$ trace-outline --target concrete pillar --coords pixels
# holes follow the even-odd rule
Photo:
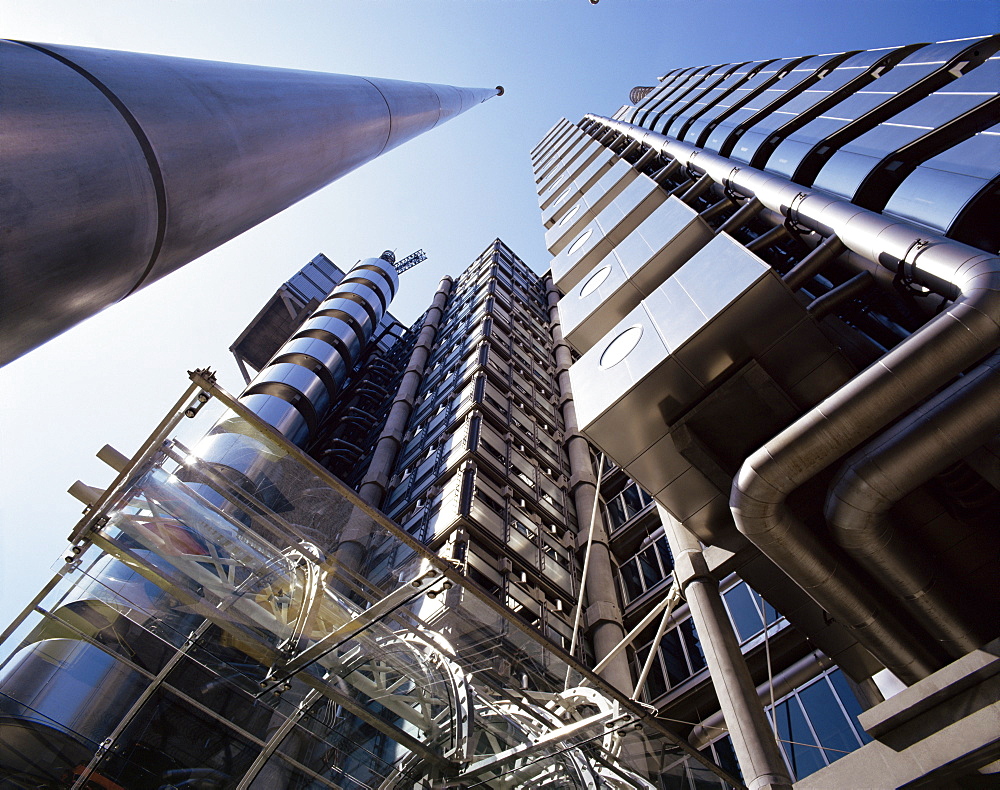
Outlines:
[[[431,305],[427,312],[419,335],[393,401],[385,424],[376,443],[368,470],[359,488],[359,498],[378,509],[382,504],[413,408],[453,282],[451,277],[445,276],[441,281]],[[359,568],[367,548],[368,539],[371,533],[371,519],[357,509],[343,532],[335,557],[338,565],[351,570]]]
[[[791,790],[792,783],[740,649],[739,643],[724,606],[717,581],[710,575],[698,539],[664,509],[657,506],[675,562],[674,574],[688,602],[710,674],[744,779],[748,790]]]
[[[581,534],[587,531],[598,493],[587,439],[579,432],[569,375],[572,360],[569,348],[563,340],[557,305],[559,294],[550,278],[547,283],[550,329],[552,334],[566,440],[566,448],[570,464],[572,492]],[[606,526],[599,506],[596,511],[590,561],[585,589],[589,604],[584,613],[597,660],[610,653],[625,635],[617,593]],[[632,695],[633,682],[624,651],[600,673],[603,679],[623,693]]]

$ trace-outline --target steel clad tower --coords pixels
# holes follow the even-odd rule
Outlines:
[[[233,345],[248,387],[234,398],[205,369],[131,460],[104,450],[120,474],[105,490],[75,488],[89,508],[71,535],[65,566],[7,632],[0,672],[0,772],[16,786],[368,789],[567,788],[574,790],[989,786],[1000,756],[998,590],[1000,491],[1000,247],[998,227],[1000,36],[882,49],[672,70],[615,112],[556,122],[530,154],[550,258],[533,269],[497,238],[456,277],[443,277],[425,313],[407,329],[387,312],[401,281],[390,254],[363,260],[345,274],[320,255],[284,285]],[[177,434],[215,398],[228,409],[189,447]]]
[[[620,565],[625,627],[636,627],[635,658],[646,700],[671,719],[692,722],[688,740],[738,763],[748,787],[876,787],[985,781],[997,758],[996,693],[978,672],[997,665],[998,435],[1000,428],[1000,261],[998,251],[1000,36],[903,47],[672,70],[653,88],[632,91],[634,106],[555,125],[531,154],[564,336],[578,356],[569,373],[581,432],[614,462],[602,488],[610,519],[610,547]],[[673,589],[685,595],[679,623],[648,619]],[[690,679],[705,664],[715,691],[711,704]]]

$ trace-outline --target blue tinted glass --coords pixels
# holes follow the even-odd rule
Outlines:
[[[736,630],[741,642],[745,641],[761,631],[764,625],[758,610],[751,598],[749,588],[743,583],[741,583],[724,594],[724,599],[735,625]]]
[[[625,523],[626,517],[623,504],[620,498],[616,497],[607,502],[607,509],[609,518],[612,528],[618,527]]]
[[[643,589],[636,558],[633,558],[621,565],[621,576],[625,590],[626,597],[630,600],[637,598],[642,595]]]
[[[665,663],[670,684],[674,686],[688,678],[690,674],[681,644],[678,628],[667,633],[661,642],[660,651]]]
[[[655,544],[657,548],[661,564],[663,567],[665,572],[671,572],[674,566],[672,556],[672,555],[669,549],[668,543],[665,537],[658,538]]]
[[[645,584],[648,589],[664,579],[664,575],[660,569],[656,557],[655,547],[651,546],[639,553],[638,557],[641,570]]]
[[[838,668],[828,674],[828,678],[832,684],[845,709],[854,721],[856,732],[864,744],[872,740],[859,724],[857,718],[862,711],[861,707],[843,674]]]
[[[789,760],[791,770],[795,779],[801,779],[826,766],[822,752],[816,745],[796,698],[793,697],[777,706],[776,722],[782,746]]]
[[[812,723],[817,736],[824,747],[829,747],[826,751],[827,759],[832,762],[847,753],[856,749],[860,746],[853,729],[836,700],[830,686],[821,678],[806,688],[799,691],[799,697]]]
[[[686,643],[688,650],[688,655],[690,663],[694,672],[698,672],[706,666],[703,652],[701,648],[699,639],[692,618],[684,621],[680,624],[680,628]]]
[[[742,778],[742,774],[734,751],[730,737],[727,735],[713,743],[717,764],[735,777]]]
[[[662,665],[658,655],[655,659],[646,680],[644,690],[649,700],[653,700],[665,693],[668,689],[668,685]],[[649,646],[637,650],[637,654],[639,670],[644,666],[649,653]]]
[[[643,503],[640,497],[639,490],[637,486],[633,484],[625,488],[621,495],[621,497],[625,504],[627,515],[629,518],[643,508]]]

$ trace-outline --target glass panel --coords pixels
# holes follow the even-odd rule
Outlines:
[[[660,568],[657,560],[655,547],[650,546],[639,553],[638,558],[639,563],[646,589],[653,587],[665,578]]]
[[[710,777],[713,769],[549,641],[390,521],[373,511],[283,439],[263,429],[220,391],[212,390],[234,410],[191,452],[178,443],[159,443],[128,472],[128,482],[103,509],[92,511],[80,529],[105,552],[49,600],[64,619],[46,618],[31,630],[0,676],[3,712],[14,716],[34,753],[14,767],[30,786],[62,780],[29,771],[32,758],[47,763],[56,748],[62,773],[88,765],[95,743],[117,728],[120,734],[97,766],[99,781],[130,787],[236,787],[266,743],[288,758],[288,765],[272,758],[255,787],[317,781],[303,778],[316,770],[337,784],[379,786],[395,770],[394,788],[419,786],[433,773],[467,770],[466,752],[487,756],[536,739],[559,723],[599,714],[593,729],[557,742],[528,761],[506,760],[496,774],[565,777],[570,787],[599,786],[605,775],[618,777],[619,786],[636,786],[692,771]],[[532,621],[538,620],[538,598],[508,583],[509,598]],[[668,660],[678,678],[689,674],[676,631],[668,637]],[[586,675],[590,688],[562,696],[564,686],[577,687]],[[627,727],[626,746],[617,750],[616,731]],[[152,672],[162,671],[163,682],[151,689]],[[689,755],[690,765],[677,762],[678,750]],[[652,546],[647,558],[661,575]],[[664,685],[661,669],[650,683]],[[615,719],[624,710],[637,718]]]
[[[628,518],[633,516],[641,510],[644,505],[638,487],[634,484],[625,488],[620,496],[624,502]]]
[[[827,677],[832,684],[844,708],[853,721],[855,731],[862,743],[869,743],[872,739],[862,727],[858,721],[858,716],[862,713],[862,709],[841,670],[835,669],[828,673]]]
[[[825,679],[821,678],[809,686],[799,690],[798,694],[822,746],[829,747],[825,751],[827,759],[832,762],[847,753],[856,749],[860,745],[851,725],[846,718],[831,689]]]
[[[751,592],[745,583],[741,582],[733,588],[725,592],[723,597],[741,642],[747,641],[762,630],[763,624],[760,613],[751,597]]]
[[[780,740],[794,778],[799,780],[826,766],[821,750],[817,747],[797,699],[793,696],[777,706],[776,722]]]
[[[621,576],[624,587],[626,598],[630,600],[636,599],[642,595],[644,590],[638,565],[638,558],[632,558],[621,565]]]
[[[691,674],[684,654],[679,629],[674,629],[665,634],[660,647],[660,652],[666,666],[667,673],[671,686],[676,686],[688,678]]]
[[[706,664],[704,656],[696,630],[692,618],[681,622],[679,628],[683,635],[686,645],[689,659],[693,672],[697,672],[705,668]]]
[[[661,564],[665,573],[669,574],[674,568],[673,560],[666,537],[660,537],[655,542]]]
[[[615,497],[607,502],[607,509],[611,525],[613,529],[621,526],[626,522],[627,518],[625,513],[624,504],[619,497]]]

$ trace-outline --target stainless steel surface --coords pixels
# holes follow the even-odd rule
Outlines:
[[[597,180],[593,181],[589,176],[588,171],[596,168],[588,167],[574,183],[579,193],[579,197],[564,204],[565,210],[556,214],[554,225],[545,233],[545,245],[551,254],[557,254],[587,223],[591,221],[639,175],[625,160],[619,160]]]
[[[8,230],[2,242],[4,290],[0,296],[0,363],[8,362],[94,313],[189,262],[395,146],[497,94],[495,89],[470,89],[61,46],[0,41],[0,68],[4,75],[4,104],[0,117],[5,142],[1,154],[8,184],[0,210]]]
[[[591,270],[560,302],[559,309],[566,339],[581,354],[591,348],[613,327],[678,269],[712,238],[712,231],[696,212],[676,197],[671,197],[656,209]]]
[[[697,159],[697,167],[800,224],[826,235],[833,234],[873,268],[902,269],[917,283],[955,300],[946,310],[748,458],[734,484],[730,502],[737,527],[831,614],[854,630],[860,642],[897,675],[910,683],[934,670],[935,660],[920,638],[884,610],[854,571],[839,563],[823,542],[795,517],[785,502],[789,495],[834,460],[842,456],[1000,345],[1000,259],[976,249],[935,236],[832,197],[750,168],[733,168],[731,161],[632,126],[633,136],[686,162]],[[605,118],[601,123],[624,131],[628,126]]]
[[[886,205],[884,213],[921,224],[941,233],[949,232],[965,208],[973,201],[989,192],[989,186],[1000,174],[1000,123],[934,157],[921,164],[898,187]]]
[[[902,420],[846,461],[828,492],[825,514],[835,540],[890,594],[902,599],[917,613],[924,628],[956,658],[980,646],[989,636],[977,633],[975,612],[971,618],[961,605],[958,591],[950,587],[934,550],[897,529],[887,512],[904,496],[1000,433],[1000,355],[994,355],[989,361],[963,377]]]
[[[97,745],[115,728],[122,710],[132,704],[148,682],[143,676],[97,646],[76,638],[47,638],[22,648],[4,668],[0,684],[6,691],[17,690],[16,702],[4,706],[4,718],[9,725],[11,718],[32,723],[30,741],[49,743],[51,751],[58,753],[60,745],[82,740]],[[4,733],[0,752],[15,751],[18,737],[12,737],[12,728],[0,724],[0,733]],[[73,613],[62,612],[61,616],[73,619]],[[38,747],[30,743],[29,753]]]
[[[814,388],[843,380],[842,361],[774,271],[723,233],[701,249],[575,363],[571,371],[581,429],[624,468],[632,478],[705,541],[725,541],[725,531],[732,526],[727,505],[729,479],[712,481],[684,455],[673,434],[675,421],[716,386],[718,380],[757,358],[784,391],[808,404],[818,400]],[[606,356],[631,333],[636,342],[616,364]],[[763,323],[754,319],[762,313],[770,318]]]
[[[603,175],[618,159],[615,154],[592,140],[586,151],[586,155],[581,160],[565,170],[555,179],[543,189],[539,190],[539,203],[543,211],[551,211],[551,219],[557,219],[559,207],[567,209],[573,205],[570,201],[572,193],[566,195],[566,190],[575,188],[582,192],[595,180]]]
[[[369,342],[399,285],[399,279],[393,263],[382,258],[367,258],[356,264],[285,346],[279,349],[273,360],[258,373],[240,398],[241,402],[294,443],[301,446],[316,429],[326,411],[339,393],[339,387]],[[331,353],[338,346],[353,356],[345,361],[343,352]],[[319,357],[309,354],[310,349],[318,351]]]
[[[551,270],[556,286],[565,292],[577,284],[597,261],[606,255],[660,205],[666,200],[667,195],[650,177],[640,174],[591,221],[584,228],[552,261]]]

